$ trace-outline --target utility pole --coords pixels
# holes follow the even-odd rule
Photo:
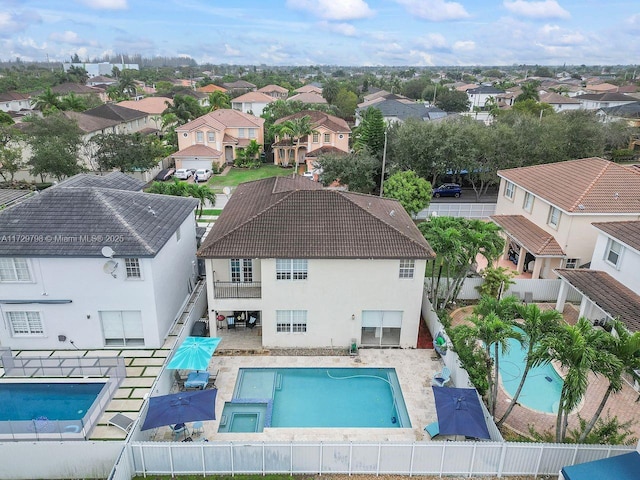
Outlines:
[[[385,128],[384,133],[384,146],[383,150],[382,169],[381,175],[380,192],[379,196],[382,197],[383,195],[383,188],[385,173],[386,156],[387,146],[387,128]]]

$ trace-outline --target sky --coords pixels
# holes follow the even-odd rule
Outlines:
[[[75,52],[84,60],[101,57],[105,54],[136,53],[144,57],[167,56],[187,56],[200,63],[250,65],[435,66],[476,65],[607,65],[640,63],[640,0],[462,0],[458,1],[438,0],[0,0],[0,60],[12,60],[18,57],[25,61],[68,61]]]

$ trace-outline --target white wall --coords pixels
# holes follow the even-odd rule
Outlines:
[[[590,266],[591,269],[603,271],[638,294],[640,294],[640,277],[638,273],[640,270],[640,252],[623,245],[623,250],[618,264],[619,269],[606,261],[606,256],[610,237],[597,229],[598,235],[597,240]],[[613,239],[619,243],[621,243],[619,240]]]

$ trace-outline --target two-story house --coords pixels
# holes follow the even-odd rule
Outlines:
[[[487,101],[491,98],[496,99],[498,95],[504,94],[506,92],[490,85],[480,85],[480,86],[468,89],[466,91],[469,101],[469,111],[482,110],[485,108]]]
[[[597,235],[591,223],[640,219],[640,172],[636,169],[611,162],[601,158],[589,158],[497,171],[501,179],[495,215],[490,218],[502,227],[507,239],[504,258],[514,261],[518,272],[532,271],[532,278],[555,278],[554,268],[576,268],[587,264],[592,257]]]
[[[32,100],[30,95],[18,92],[6,92],[0,94],[0,111],[7,112],[18,112],[22,110],[27,111],[32,111]]]
[[[313,167],[307,159],[315,159],[317,152],[349,153],[349,139],[351,130],[346,121],[340,118],[320,111],[306,110],[277,120],[274,124],[280,124],[289,120],[298,119],[309,116],[313,132],[309,135],[304,136],[295,142],[290,137],[281,138],[277,135],[273,144],[274,158],[274,165],[288,165],[293,164],[298,165],[307,163],[307,170],[311,171]]]
[[[238,110],[244,113],[248,113],[258,117],[262,115],[264,108],[269,104],[275,101],[273,97],[261,92],[257,91],[255,92],[249,92],[234,98],[231,102],[232,109]]]
[[[593,223],[598,235],[589,269],[559,269],[555,271],[563,281],[558,298],[557,307],[564,308],[569,285],[580,292],[583,296],[580,308],[580,317],[586,317],[601,325],[611,318],[619,318],[631,332],[640,331],[640,262],[640,221]]]
[[[296,347],[303,348],[347,346],[355,340],[359,345],[415,348],[417,340],[426,260],[436,257],[433,251],[399,202],[390,199],[322,188],[320,184],[299,176],[264,179],[239,185],[198,252],[198,256],[205,259],[209,314],[229,316],[242,312],[259,319],[263,347]]]
[[[289,93],[288,89],[285,88],[278,85],[271,84],[257,90],[257,91],[265,94],[270,96],[276,100],[279,99],[285,100],[288,97]]]
[[[621,93],[588,93],[573,97],[580,102],[582,109],[591,110],[597,110],[603,108],[619,106],[637,101],[637,99],[629,95]]]
[[[260,145],[264,145],[264,119],[250,114],[231,109],[218,109],[176,128],[179,151],[171,155],[175,162],[176,168],[211,169],[214,165],[217,169],[227,164],[232,164],[235,158],[237,150],[246,148],[253,139]]]
[[[98,349],[108,347],[158,348],[162,346],[171,327],[180,314],[197,279],[195,209],[198,203],[196,199],[148,194],[139,191],[145,183],[116,171],[106,176],[80,175],[69,179],[0,212],[0,344],[15,349]]]

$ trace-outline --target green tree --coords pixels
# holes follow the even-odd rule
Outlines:
[[[544,115],[544,117],[555,114],[555,111],[552,105],[543,102],[539,102],[534,99],[525,99],[513,104],[512,110],[515,112],[532,115],[541,119]]]
[[[257,168],[261,165],[258,159],[258,155],[260,151],[260,146],[256,140],[251,140],[249,144],[246,148],[236,150],[236,158],[234,164],[235,167]]]
[[[121,94],[128,97],[135,97],[137,93],[137,88],[136,83],[132,75],[127,71],[121,75],[117,83],[117,87]]]
[[[131,134],[112,133],[108,134],[100,134],[92,137],[91,141],[94,146],[93,161],[97,164],[99,171],[110,171],[116,168],[122,172],[146,171],[156,166],[164,151],[153,136],[143,136],[137,133]]]
[[[327,80],[323,86],[322,93],[323,98],[325,98],[329,104],[333,104],[337,97],[340,90],[340,86],[337,80],[333,79]]]
[[[385,197],[393,198],[399,201],[405,209],[412,217],[429,205],[432,194],[432,185],[426,180],[417,176],[414,171],[406,171],[393,174],[384,182],[383,192]]]
[[[369,106],[362,114],[362,118],[360,123],[353,133],[353,147],[357,152],[365,148],[372,154],[381,159],[383,154],[385,139],[385,125],[383,116],[380,110]]]
[[[82,97],[80,97],[73,92],[71,92],[60,99],[59,106],[60,110],[81,112],[86,110],[86,103]]]
[[[609,341],[606,343],[607,352],[619,361],[603,366],[605,367],[604,376],[609,380],[609,385],[597,409],[592,418],[586,426],[577,440],[578,443],[583,443],[591,432],[600,417],[611,394],[618,392],[622,389],[624,380],[622,375],[626,374],[637,381],[640,381],[640,337],[640,332],[630,333],[622,322],[615,320],[612,323],[612,327],[615,334],[610,335]]]
[[[72,65],[66,72],[67,81],[73,83],[82,84],[82,85],[86,84],[86,83],[89,78],[89,76],[85,68],[81,67],[74,66]]]
[[[498,267],[487,266],[482,272],[481,275],[485,281],[480,286],[476,288],[482,296],[488,296],[499,299],[502,297],[502,293],[511,285],[515,283],[512,279],[514,275],[513,271],[507,268],[498,266]]]
[[[497,424],[498,427],[502,426],[516,405],[528,375],[533,363],[533,351],[545,336],[552,335],[559,329],[563,318],[561,313],[556,310],[541,310],[535,303],[525,304],[520,304],[516,305],[517,316],[523,321],[517,325],[525,332],[524,343],[527,349],[525,366],[519,383],[515,393],[507,409]]]
[[[200,106],[196,98],[189,95],[180,95],[178,94],[174,96],[172,103],[166,101],[167,107],[163,112],[163,117],[168,114],[174,114],[178,125],[182,125],[201,116],[205,113],[204,109]]]
[[[271,135],[282,140],[287,138],[291,140],[292,147],[285,150],[289,150],[289,154],[284,157],[282,162],[283,166],[288,166],[290,160],[293,160],[294,167],[297,167],[299,160],[298,155],[299,145],[302,138],[315,132],[309,115],[304,115],[291,118],[284,121],[273,124],[271,128]]]
[[[209,94],[209,111],[214,111],[220,109],[226,109],[231,108],[231,101],[229,95],[224,92],[220,91],[214,91]]]
[[[199,200],[199,207],[198,218],[201,218],[204,208],[207,204],[208,201],[210,207],[215,206],[216,196],[214,192],[205,184],[201,185],[193,183],[194,184],[188,184],[187,193],[188,196],[195,198]]]
[[[540,81],[530,80],[520,85],[522,92],[516,98],[514,102],[515,103],[521,102],[526,100],[530,100],[539,101],[539,94],[538,89],[540,86]]]
[[[174,196],[191,197],[199,200],[199,207],[198,218],[202,217],[203,209],[208,203],[211,207],[215,206],[216,198],[215,194],[206,184],[200,185],[195,183],[190,184],[174,177],[173,182],[153,182],[146,192],[150,193]]]
[[[54,113],[42,118],[35,117],[29,123],[26,140],[31,150],[31,156],[28,162],[31,174],[40,176],[49,175],[59,180],[80,173],[83,169],[78,160],[78,155],[82,142],[82,132],[75,121],[68,118],[63,113]]]
[[[45,116],[56,111],[59,110],[59,100],[57,94],[53,93],[50,87],[47,87],[41,94],[37,95],[35,100],[34,109],[41,111]]]
[[[15,124],[14,120],[12,118],[7,112],[1,111],[0,112],[0,125],[6,126]]]
[[[2,176],[3,180],[13,182],[15,174],[23,167],[22,152],[21,147],[9,147],[4,145],[0,145],[0,176]]]
[[[328,186],[335,182],[348,186],[350,191],[369,194],[373,193],[377,186],[376,178],[379,176],[381,165],[378,159],[373,156],[366,150],[344,155],[336,154],[327,154],[321,155],[318,159],[318,166],[321,170],[320,179],[324,186]]]
[[[334,103],[338,111],[338,115],[342,118],[349,118],[354,116],[358,101],[357,95],[353,92],[343,87],[341,88],[336,96]]]
[[[470,101],[466,93],[455,90],[446,89],[442,91],[438,90],[435,102],[435,105],[439,108],[447,112],[464,112],[469,110]]]

